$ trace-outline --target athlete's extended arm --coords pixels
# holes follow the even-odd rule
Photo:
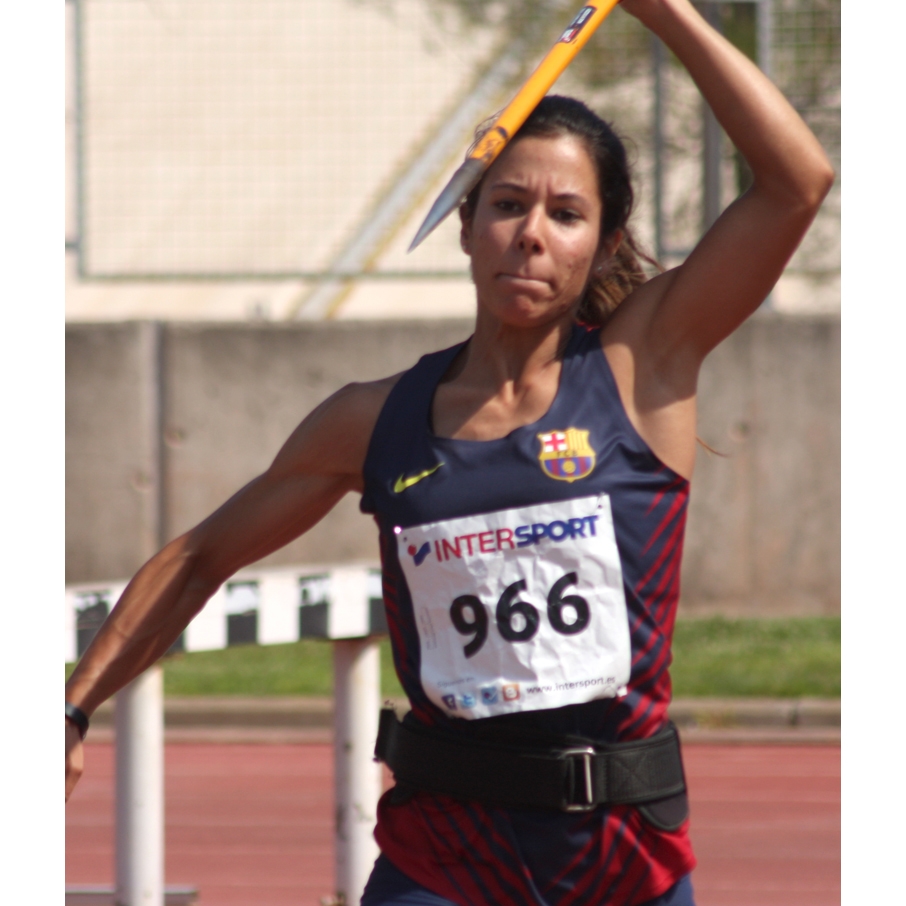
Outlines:
[[[347,386],[315,409],[296,429],[265,473],[251,481],[198,526],[168,544],[138,571],[78,664],[66,686],[66,699],[89,715],[104,701],[160,658],[223,582],[237,570],[277,550],[313,526],[350,490],[361,490],[363,465],[374,424],[394,380]],[[66,799],[81,772],[82,754],[74,728],[67,722]]]

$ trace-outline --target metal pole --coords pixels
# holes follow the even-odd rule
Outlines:
[[[164,906],[164,804],[163,669],[157,663],[116,694],[115,715],[116,766],[116,903],[120,906]],[[158,321],[139,324],[137,348],[141,378],[140,401],[145,446],[139,485],[144,495],[140,547],[142,559],[148,559],[162,546],[164,539],[162,444],[162,377],[161,370],[162,326]]]
[[[334,642],[334,698],[336,822],[336,879],[337,903],[357,906],[379,851],[373,836],[377,804],[381,790],[381,766],[372,759],[377,732],[380,701],[380,653],[378,641],[372,638],[338,640]]]
[[[770,78],[774,78],[773,67],[774,19],[773,0],[758,0],[756,7],[756,45],[757,63],[762,72]],[[774,306],[773,291],[768,293],[761,307],[765,310],[771,310]]]
[[[657,260],[663,262],[666,252],[666,245],[664,233],[664,157],[665,149],[663,116],[664,98],[663,72],[665,59],[665,48],[661,40],[652,34],[652,63],[654,82],[654,99],[653,132],[654,156],[654,224],[656,256]]]
[[[76,190],[75,194],[76,214],[76,232],[77,266],[79,277],[85,277],[87,269],[87,253],[85,239],[85,181],[86,177],[85,154],[85,97],[84,74],[85,57],[84,52],[84,17],[83,0],[74,0],[73,37],[73,58],[75,86],[76,172]]]
[[[145,561],[159,551],[165,542],[165,513],[163,459],[163,382],[162,371],[163,325],[157,321],[147,321],[137,324],[136,352],[139,380],[138,404],[140,415],[142,453],[139,468],[137,487],[141,496],[141,510],[139,546],[140,560]]]
[[[706,232],[718,218],[722,210],[721,199],[722,130],[708,103],[703,98],[702,102],[703,120],[703,188],[702,233]],[[721,31],[719,3],[709,2],[703,5],[703,16],[716,30]]]
[[[78,155],[79,133],[77,90],[78,74],[77,29],[79,24],[77,4],[72,0],[66,0],[65,9],[66,39],[66,104],[65,108],[66,120],[66,196],[65,249],[67,253],[72,251],[77,253],[79,224],[78,215]]]
[[[117,694],[115,709],[116,753],[116,886],[115,901],[118,906],[164,906],[164,802],[163,777],[163,671],[159,664],[150,668]]]

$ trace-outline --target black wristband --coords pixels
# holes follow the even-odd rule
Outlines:
[[[65,701],[65,717],[74,723],[78,730],[81,739],[84,740],[89,727],[89,720],[86,714],[79,708]]]

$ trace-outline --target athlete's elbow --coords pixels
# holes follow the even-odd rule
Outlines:
[[[832,188],[836,178],[836,174],[830,162],[821,150],[808,165],[802,168],[788,190],[790,203],[803,212],[812,214],[816,213]]]
[[[818,210],[833,186],[836,178],[836,173],[829,160],[822,155],[822,159],[811,169],[807,183],[803,188],[803,202],[814,211]]]
[[[229,576],[219,576],[212,570],[206,569],[203,563],[193,563],[185,584],[185,590],[189,598],[193,601],[200,602],[198,609],[200,610],[204,603],[213,596]]]
[[[235,571],[226,569],[222,561],[213,556],[209,557],[197,556],[190,560],[184,588],[189,598],[195,602],[201,602],[199,608],[216,593]]]
[[[772,177],[756,178],[753,190],[779,212],[798,217],[804,216],[810,219],[815,215],[834,184],[836,174],[830,162],[820,149],[808,160],[800,161],[800,164]]]
[[[205,601],[212,596],[229,576],[225,574],[205,526],[204,522],[192,530],[170,542],[157,557],[166,560],[164,567],[172,576],[180,576],[182,588],[193,599]]]

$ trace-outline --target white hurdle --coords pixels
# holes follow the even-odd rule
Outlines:
[[[334,743],[336,812],[335,869],[337,901],[348,906],[359,903],[378,852],[373,832],[376,821],[376,808],[381,789],[381,767],[372,757],[377,733],[380,701],[380,653],[378,645],[371,639],[337,640],[334,645],[335,710],[334,719],[335,734]]]
[[[117,694],[115,702],[116,778],[115,836],[116,842],[116,903],[131,906],[164,906],[164,779],[163,668],[156,663]]]
[[[380,705],[380,656],[378,636],[386,632],[378,569],[370,564],[245,570],[233,577],[213,596],[182,635],[185,651],[211,650],[226,647],[230,642],[268,644],[291,642],[305,637],[331,639],[334,643],[334,727],[336,820],[335,831],[335,902],[347,906],[358,903],[378,851],[373,834],[381,782],[380,766],[372,760]],[[186,889],[164,887],[164,797],[163,670],[156,664],[117,694],[115,710],[116,770],[116,882],[107,902],[122,906],[158,906],[186,902]],[[112,582],[71,586],[66,589],[66,661],[76,660],[80,628],[84,636],[102,614],[97,608],[112,607],[126,583]],[[67,893],[67,902],[82,902],[75,887]],[[94,904],[101,889],[94,887]]]

